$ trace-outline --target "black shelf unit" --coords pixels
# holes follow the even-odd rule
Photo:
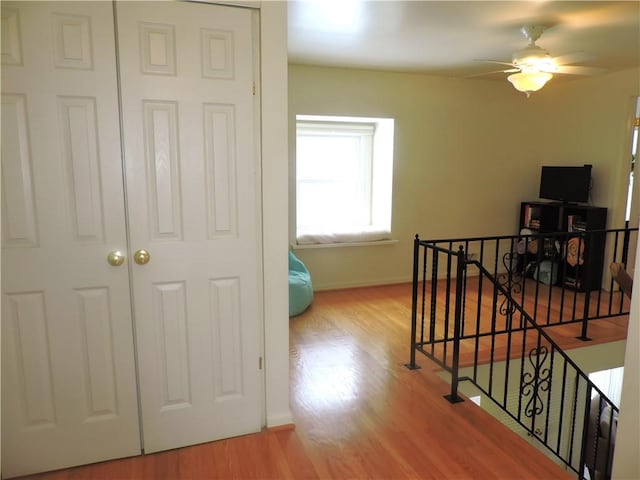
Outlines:
[[[536,233],[572,232],[579,236],[581,232],[606,229],[607,208],[556,202],[526,201],[521,203],[519,229],[527,228]],[[599,290],[601,286],[605,249],[605,238],[604,233],[585,236],[584,264],[573,266],[566,264],[560,255],[559,262],[560,272],[567,272],[563,280],[565,286],[579,290],[584,290],[588,287],[592,290]],[[583,280],[586,271],[590,280],[588,285]]]

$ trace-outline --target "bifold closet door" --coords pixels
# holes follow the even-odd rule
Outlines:
[[[118,2],[117,7],[118,36],[122,91],[123,123],[131,251],[140,252],[138,264],[132,264],[139,379],[145,451],[150,452],[258,431],[262,422],[262,377],[259,364],[261,353],[261,274],[260,185],[256,124],[259,117],[254,89],[254,54],[253,13],[251,9],[185,2],[148,2]]]
[[[2,475],[6,477],[139,454],[140,445],[129,286],[127,264],[112,267],[107,261],[110,251],[120,251],[126,255],[126,240],[112,4],[108,2],[2,2]]]
[[[117,26],[111,2],[2,2],[2,473],[5,478],[141,453],[136,378],[137,374],[146,453],[258,431],[262,423],[262,374],[260,365],[262,329],[260,195],[257,126],[259,117],[253,77],[257,68],[253,11],[192,2],[117,2]],[[116,50],[120,61],[122,111],[118,109]],[[134,313],[139,366],[135,371],[132,308]],[[121,129],[124,136],[126,175],[122,172]],[[125,211],[130,242],[126,244]]]

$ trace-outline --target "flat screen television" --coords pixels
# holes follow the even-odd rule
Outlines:
[[[564,203],[584,203],[588,202],[591,183],[591,165],[585,165],[581,166],[542,166],[540,183],[539,198],[560,201]]]

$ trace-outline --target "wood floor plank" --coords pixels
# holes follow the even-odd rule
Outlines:
[[[296,429],[279,429],[165,452],[25,477],[34,480],[108,479],[115,480],[179,479],[183,480],[226,479],[532,479],[537,480],[575,478],[472,402],[451,404],[443,398],[451,387],[437,374],[435,364],[422,355],[417,358],[423,369],[411,371],[403,366],[409,359],[411,286],[407,284],[316,293],[314,303],[307,312],[290,320],[291,406]],[[617,340],[626,335],[626,320],[601,320],[589,328],[595,342]],[[577,346],[585,344],[575,339],[579,326],[558,327],[554,337],[562,344]],[[505,342],[496,346],[496,353],[506,356]]]

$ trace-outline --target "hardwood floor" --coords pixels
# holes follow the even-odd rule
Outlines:
[[[405,479],[550,479],[575,478],[470,401],[452,405],[443,398],[450,388],[434,371],[434,364],[422,356],[417,357],[422,369],[411,371],[403,367],[409,356],[411,290],[409,284],[335,291],[318,292],[311,308],[300,316],[290,319],[291,405],[296,427],[269,430],[256,434],[154,454],[108,462],[27,477],[40,480],[115,479]],[[617,335],[623,327],[615,327]]]

